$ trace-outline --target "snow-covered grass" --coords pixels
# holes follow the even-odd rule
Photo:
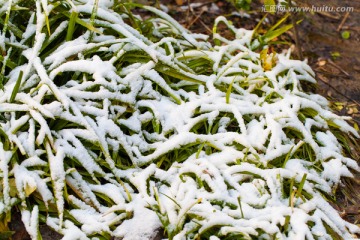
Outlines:
[[[151,7],[137,6],[152,13],[154,17],[144,20],[131,13],[131,6],[108,0],[29,1],[25,0],[1,1],[0,6],[1,89],[0,94],[0,172],[1,176],[0,217],[5,226],[14,207],[19,208],[27,231],[33,239],[39,239],[38,223],[45,223],[63,235],[65,239],[108,239],[112,236],[127,239],[151,239],[157,231],[164,231],[164,239],[315,239],[351,238],[360,231],[358,227],[343,220],[328,202],[342,177],[352,177],[351,170],[359,170],[357,163],[346,156],[348,134],[358,136],[357,132],[341,117],[332,113],[324,97],[302,91],[300,80],[315,83],[314,73],[306,63],[291,59],[289,54],[268,54],[253,36],[253,31],[235,28],[221,16],[216,23],[225,22],[236,38],[229,40],[215,32],[215,47],[207,41],[207,36],[190,33],[165,13]]]

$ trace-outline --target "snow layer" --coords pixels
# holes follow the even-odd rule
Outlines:
[[[165,13],[150,7],[143,7],[159,16],[149,22],[154,28],[152,41],[127,24],[122,17],[111,9],[113,0],[100,0],[95,23],[103,34],[86,31],[74,39],[60,44],[57,49],[44,59],[39,57],[44,43],[54,39],[67,28],[68,20],[62,21],[49,37],[44,33],[46,14],[51,14],[52,1],[36,1],[36,8],[21,39],[6,39],[27,49],[22,53],[27,60],[24,65],[16,67],[8,74],[9,80],[0,91],[1,136],[12,146],[13,152],[0,142],[0,172],[2,179],[2,194],[0,198],[0,214],[9,211],[16,200],[20,200],[23,222],[32,239],[37,239],[39,214],[46,214],[46,224],[64,235],[63,239],[86,239],[100,235],[130,240],[151,239],[159,231],[165,231],[168,239],[195,239],[199,238],[220,239],[227,236],[255,237],[261,239],[331,239],[325,223],[344,239],[350,239],[360,228],[342,220],[333,208],[323,199],[323,194],[331,195],[333,187],[340,183],[342,177],[352,177],[351,170],[360,170],[355,161],[344,156],[344,151],[335,134],[338,130],[358,137],[357,132],[343,118],[331,112],[325,99],[318,95],[306,93],[301,90],[300,81],[315,82],[313,71],[306,63],[290,59],[290,54],[278,54],[272,70],[263,70],[260,54],[251,49],[253,31],[235,28],[221,16],[215,23],[225,22],[237,38],[231,41],[217,34],[213,37],[223,44],[213,47],[201,36],[190,33]],[[67,1],[87,23],[95,1]],[[26,200],[33,195],[40,196],[51,214],[37,206],[27,210]],[[10,97],[20,71],[24,72],[21,88],[12,103]],[[120,62],[127,53],[140,53],[140,60],[134,63]],[[190,66],[197,61],[205,61],[206,71]],[[15,178],[16,194],[10,194],[10,183]],[[35,41],[32,46],[28,40],[35,34]],[[63,79],[64,75],[70,75],[72,79]],[[116,32],[119,36],[105,35]]]

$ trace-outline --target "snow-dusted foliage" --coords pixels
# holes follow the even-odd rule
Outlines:
[[[352,177],[350,170],[359,170],[357,163],[345,156],[343,147],[346,134],[358,135],[356,131],[327,107],[328,103],[323,97],[302,91],[299,81],[315,82],[314,73],[306,63],[290,59],[290,54],[262,55],[254,50],[258,42],[252,39],[253,31],[234,28],[221,16],[216,23],[225,22],[236,37],[231,40],[214,33],[215,47],[209,43],[206,36],[190,33],[165,13],[150,7],[141,7],[156,16],[145,20],[130,14],[123,4],[109,0],[21,1],[0,1],[0,12],[9,16],[9,24],[0,32],[1,48],[6,56],[1,58],[4,76],[0,93],[0,168],[1,180],[0,215],[5,215],[17,204],[21,210],[23,222],[32,238],[38,239],[38,222],[44,222],[68,239],[87,239],[93,237],[136,239],[151,239],[157,231],[164,231],[164,238],[173,239],[330,239],[335,235],[349,240],[360,228],[343,220],[325,199],[330,198],[341,177]],[[21,29],[10,23],[21,17],[27,28]],[[26,15],[16,10],[26,6]],[[12,56],[18,54],[16,62]]]

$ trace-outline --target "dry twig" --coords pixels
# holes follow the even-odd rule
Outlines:
[[[346,13],[340,24],[337,29],[337,31],[340,31],[342,28],[345,22],[349,16],[350,12],[346,12]]]

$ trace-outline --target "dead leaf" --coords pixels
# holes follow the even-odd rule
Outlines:
[[[37,188],[37,187],[36,185],[32,185],[27,183],[25,185],[25,193],[26,197],[27,197],[33,193]]]
[[[182,0],[176,0],[176,4],[181,6],[182,5],[184,4],[184,1]]]
[[[318,66],[322,66],[326,65],[327,61],[326,63],[326,60],[320,60],[322,61],[318,61],[317,65],[318,63]]]

